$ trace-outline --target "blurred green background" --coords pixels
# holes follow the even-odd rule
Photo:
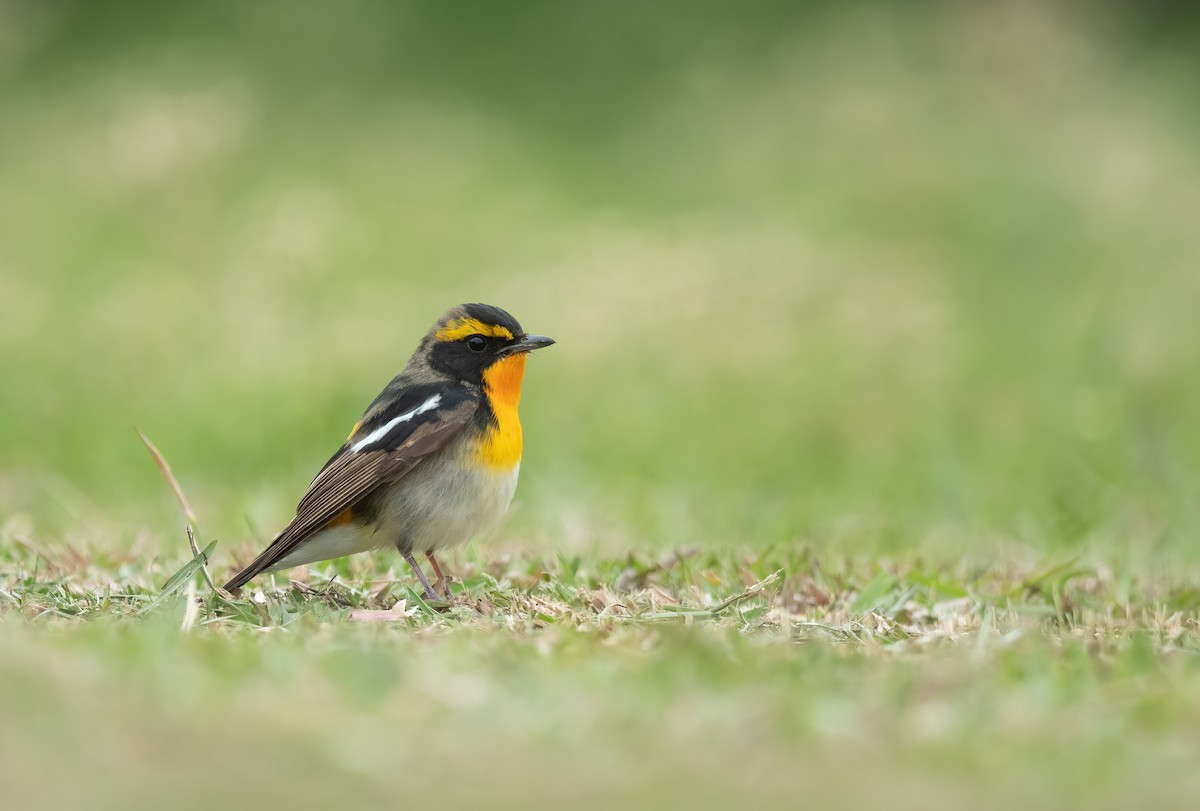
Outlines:
[[[143,427],[174,464],[211,537],[248,548],[286,521],[302,488],[440,312],[460,301],[494,302],[560,343],[530,364],[523,410],[528,445],[517,509],[503,543],[549,553],[705,544],[755,548],[801,541],[858,555],[916,549],[937,556],[1097,552],[1131,561],[1197,561],[1200,359],[1200,103],[1196,38],[1174,5],[1082,3],[402,3],[9,3],[0,8],[0,516],[83,545],[113,538],[179,554],[178,511],[131,428]]]
[[[167,3],[0,0],[0,764],[5,800],[20,808],[211,808],[217,802],[372,807],[589,807],[1192,808],[1200,711],[1195,576],[1200,574],[1200,19],[1185,4],[1026,0],[1015,2],[268,2]],[[527,442],[516,511],[500,538],[448,562],[476,575],[470,601],[403,622],[351,624],[337,602],[286,589],[259,606],[263,620],[148,597],[188,558],[179,509],[132,429],[142,427],[175,465],[223,574],[288,520],[303,488],[441,311],[465,300],[498,304],[560,344],[531,360],[522,408]],[[690,607],[724,599],[778,564],[789,571],[768,603],[713,619],[646,617],[637,601],[664,594]],[[383,607],[413,583],[391,554],[341,579]],[[793,593],[822,581],[824,610]],[[714,554],[672,558],[664,550],[693,545]],[[547,598],[566,593],[576,601],[547,615]],[[890,620],[870,610],[886,591]]]

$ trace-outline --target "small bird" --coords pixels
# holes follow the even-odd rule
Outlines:
[[[345,441],[315,477],[298,505],[295,517],[260,555],[226,584],[225,589],[234,592],[258,574],[394,545],[416,573],[428,598],[450,597],[449,582],[434,553],[462,544],[498,521],[508,509],[517,484],[522,448],[522,431],[517,410],[528,352],[556,343],[549,337],[527,334],[508,312],[486,304],[466,304],[449,309],[429,330],[404,368],[368,407]],[[413,555],[423,551],[438,578],[432,586]]]

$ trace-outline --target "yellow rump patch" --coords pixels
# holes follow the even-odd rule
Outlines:
[[[509,471],[521,460],[523,441],[518,409],[526,358],[525,353],[508,356],[495,363],[483,373],[485,390],[497,422],[483,437],[478,448],[479,459],[489,466]]]
[[[449,342],[456,341],[476,334],[488,337],[494,337],[510,340],[514,337],[511,331],[502,326],[487,324],[477,319],[471,318],[461,318],[453,320],[435,334],[437,341]]]

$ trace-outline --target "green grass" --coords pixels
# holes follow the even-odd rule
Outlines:
[[[35,806],[74,804],[209,807],[215,795],[312,806],[336,802],[388,808],[402,794],[408,801],[519,807],[581,803],[586,807],[675,803],[713,807],[739,801],[925,806],[1081,803],[1116,808],[1143,803],[1184,809],[1194,795],[1195,724],[1200,720],[1200,635],[1194,585],[1182,581],[1129,579],[1106,568],[1067,562],[1037,570],[942,568],[891,562],[852,565],[796,550],[751,556],[706,552],[588,561],[504,556],[463,561],[454,604],[427,605],[406,579],[361,559],[231,601],[213,594],[161,596],[156,575],[139,557],[97,561],[9,539],[0,674],[6,709],[4,784]],[[46,763],[71,762],[72,781],[47,781]],[[387,621],[355,622],[361,611],[391,610]]]
[[[793,805],[1190,807],[1196,794],[1200,553],[1200,273],[1197,46],[1189,21],[1164,4],[810,4],[769,0],[734,14],[726,4],[378,4],[278,4],[0,3],[0,746],[0,780],[13,807],[208,807],[220,801],[394,807],[398,805],[586,806]],[[464,591],[454,606],[424,606],[401,562],[385,553],[296,571],[239,600],[160,589],[191,558],[176,505],[132,428],[141,427],[166,454],[195,506],[216,578],[248,559],[288,518],[303,487],[440,312],[460,301],[494,302],[560,343],[529,365],[522,411],[527,443],[516,507],[506,527],[453,561]],[[389,610],[392,622],[351,622],[354,610]]]

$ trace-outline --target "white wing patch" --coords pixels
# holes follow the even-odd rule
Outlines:
[[[408,412],[392,419],[350,446],[351,451],[358,452],[382,439],[398,425],[409,421],[419,415],[436,408],[441,403],[441,394],[435,394],[419,406]]]

